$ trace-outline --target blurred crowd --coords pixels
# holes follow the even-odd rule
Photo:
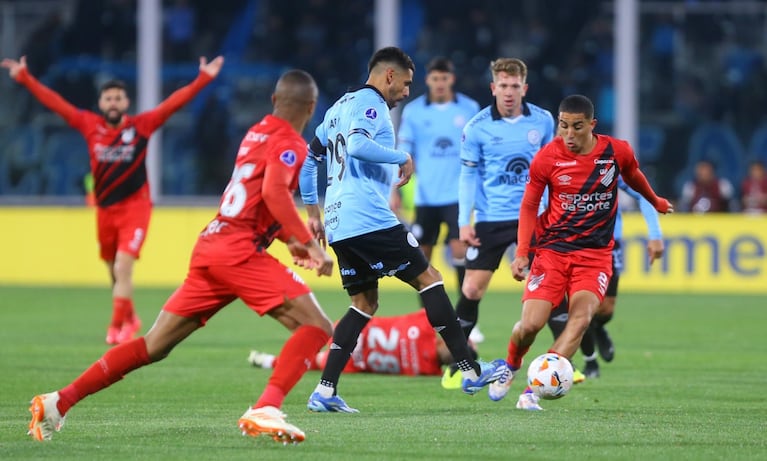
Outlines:
[[[701,211],[765,210],[764,164],[767,159],[767,120],[762,109],[767,103],[766,41],[767,2],[750,2],[752,10],[727,9],[727,2],[667,1],[668,8],[644,11],[640,18],[640,137],[636,149],[645,170],[659,193],[678,198],[680,210]],[[264,114],[274,75],[291,66],[306,69],[317,78],[324,101],[332,101],[349,87],[364,80],[366,61],[374,49],[374,12],[371,0],[346,0],[341,7],[333,0],[230,0],[222,3],[203,0],[165,0],[163,18],[164,96],[194,75],[196,56],[227,55],[222,82],[168,124],[166,145],[190,158],[168,168],[194,177],[162,188],[169,194],[218,194],[228,179],[233,147],[249,124]],[[488,64],[498,56],[514,56],[526,61],[530,70],[527,99],[554,112],[562,96],[581,92],[596,102],[599,132],[612,134],[615,112],[612,2],[595,0],[518,2],[499,0],[401,0],[400,45],[415,58],[418,73],[411,94],[417,95],[425,90],[422,78],[425,62],[439,54],[456,63],[457,88],[485,105],[490,103]],[[135,74],[119,71],[136,60],[136,0],[72,0],[42,15],[18,48],[28,58],[30,70],[76,106],[93,108],[99,83],[115,74],[127,81],[130,95],[135,95]],[[0,91],[19,102],[12,113],[0,113],[0,137],[16,126],[52,123],[45,109],[12,86],[0,84]],[[18,182],[33,161],[0,168],[0,176],[13,169],[12,178],[0,177],[0,194],[17,193],[35,194],[35,187],[15,188],[2,182]],[[79,67],[85,56],[107,64]],[[37,183],[37,194],[51,190]],[[711,180],[720,186],[701,185]]]

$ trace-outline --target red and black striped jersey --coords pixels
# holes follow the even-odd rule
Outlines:
[[[613,249],[613,234],[618,206],[618,177],[622,174],[630,176],[639,167],[631,147],[627,142],[604,135],[596,135],[597,143],[589,154],[576,154],[568,150],[560,136],[543,147],[533,159],[530,169],[530,182],[527,186],[525,196],[540,198],[544,190],[548,186],[549,207],[538,217],[535,228],[535,248],[546,248],[565,253],[583,249]]]

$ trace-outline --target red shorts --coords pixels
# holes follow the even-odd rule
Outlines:
[[[239,297],[250,308],[261,316],[281,305],[287,300],[311,293],[309,287],[291,270],[267,253],[258,253],[243,263],[232,266],[221,266],[194,267],[190,269],[184,282],[171,296],[165,304],[163,310],[183,317],[199,319],[203,324],[217,312]]]
[[[114,261],[117,251],[127,253],[138,259],[146,237],[151,214],[152,205],[147,199],[129,198],[124,201],[104,208],[97,208],[97,231],[100,250],[100,257],[105,261]]]
[[[608,250],[582,250],[570,253],[562,253],[545,249],[538,249],[536,253],[527,280],[522,300],[539,299],[549,301],[556,307],[566,295],[571,296],[575,292],[585,290],[596,294],[601,302],[604,298],[612,272],[612,253]]]

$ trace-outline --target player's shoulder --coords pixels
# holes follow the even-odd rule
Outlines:
[[[488,121],[492,121],[492,117],[491,106],[487,106],[481,110],[468,121],[464,129],[468,131],[474,128],[478,125],[485,123]]]
[[[456,95],[456,100],[459,105],[468,107],[474,109],[474,111],[479,111],[480,106],[478,102],[474,99],[467,95],[463,93],[457,92]]]
[[[403,108],[403,112],[410,112],[427,107],[427,95],[423,94],[414,98],[407,103]]]
[[[530,102],[525,101],[526,106],[530,112],[530,116],[539,119],[544,119],[548,121],[553,121],[553,117],[552,113],[548,110],[542,107]]]
[[[616,155],[626,155],[624,154],[634,155],[633,149],[627,140],[622,139],[603,134],[596,134],[599,143],[611,146]]]

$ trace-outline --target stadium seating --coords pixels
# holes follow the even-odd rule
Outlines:
[[[48,137],[44,151],[44,165],[42,169],[42,175],[44,179],[44,193],[50,195],[62,195],[66,196],[79,195],[84,195],[83,179],[90,169],[87,143],[80,133],[68,128],[53,131]]]
[[[0,132],[0,177],[0,195],[37,195],[41,193],[40,187],[41,181],[40,175],[42,136],[41,130],[37,126],[31,125],[24,125],[8,129]]]
[[[715,164],[717,176],[727,179],[734,185],[740,184],[745,171],[745,150],[741,142],[731,127],[720,123],[710,122],[700,125],[692,134],[689,139],[687,162],[683,170],[677,176],[675,183],[675,189],[680,192],[685,181],[693,177],[695,165],[702,160],[709,160]]]

